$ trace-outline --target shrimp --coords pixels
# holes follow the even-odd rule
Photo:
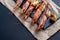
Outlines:
[[[44,10],[46,6],[47,5],[43,2],[39,7],[34,15],[33,19],[32,17],[31,25],[35,25],[34,24],[41,15]]]
[[[23,18],[24,19],[26,20],[30,14],[31,14],[33,10],[39,2],[38,1],[34,1],[27,10]]]
[[[17,1],[13,9],[15,10],[13,11],[16,11],[22,3],[24,1],[22,0],[17,0]]]
[[[37,28],[36,27],[36,32],[40,31],[43,27],[45,25],[46,21],[49,16],[50,15],[47,15],[51,13],[49,9],[49,5],[48,4],[44,15],[43,17],[42,17],[40,22]]]

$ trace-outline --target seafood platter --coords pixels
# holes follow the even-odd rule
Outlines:
[[[34,37],[38,39],[36,40],[46,40],[60,29],[59,25],[58,27],[57,24],[58,26],[57,22],[60,21],[59,18],[60,20],[60,13],[55,11],[58,9],[53,7],[55,6],[51,5],[50,1],[49,3],[48,0],[4,0],[4,4],[2,1],[2,5],[3,4],[16,16],[19,21],[21,21],[21,22],[27,29],[28,30],[29,30]]]

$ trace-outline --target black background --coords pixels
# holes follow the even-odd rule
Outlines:
[[[0,3],[0,40],[37,40],[32,36],[34,35],[30,35],[32,34],[23,26],[25,25],[22,25],[20,21],[13,15],[12,14],[11,12]]]

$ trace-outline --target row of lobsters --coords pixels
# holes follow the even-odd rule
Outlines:
[[[40,21],[35,31],[37,32],[41,30],[44,26],[48,17],[52,20],[55,21],[57,20],[57,17],[55,13],[54,15],[51,11],[52,9],[50,5],[49,4],[48,2],[46,5],[45,0],[41,0],[41,2],[40,2],[37,0],[25,0],[26,1],[23,5],[21,9],[19,14],[21,15],[19,16],[23,16],[23,20],[26,20],[35,8],[36,10],[36,12],[35,12],[31,21],[31,23],[32,27],[41,15],[44,10],[46,10],[44,15],[42,16]],[[17,0],[15,6],[14,7],[14,11],[15,11],[20,7],[24,0],[18,0]]]

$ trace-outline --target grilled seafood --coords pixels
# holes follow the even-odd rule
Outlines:
[[[27,0],[25,4],[23,6],[20,12],[20,16],[22,16],[27,9],[31,3],[32,0]]]
[[[41,19],[41,20],[37,28],[36,27],[36,32],[40,31],[43,27],[44,26],[46,21],[49,16],[50,15],[47,15],[51,13],[49,9],[49,5],[48,5],[44,15]]]
[[[12,11],[16,11],[22,3],[24,1],[22,0],[17,0],[17,1],[13,9],[15,10]]]
[[[34,1],[27,10],[23,18],[25,21],[27,19],[30,14],[31,14],[33,10],[39,2],[38,1]]]
[[[41,15],[45,8],[46,5],[43,1],[42,3],[39,7],[34,15],[33,19],[32,17],[31,25],[35,25],[34,24]]]

